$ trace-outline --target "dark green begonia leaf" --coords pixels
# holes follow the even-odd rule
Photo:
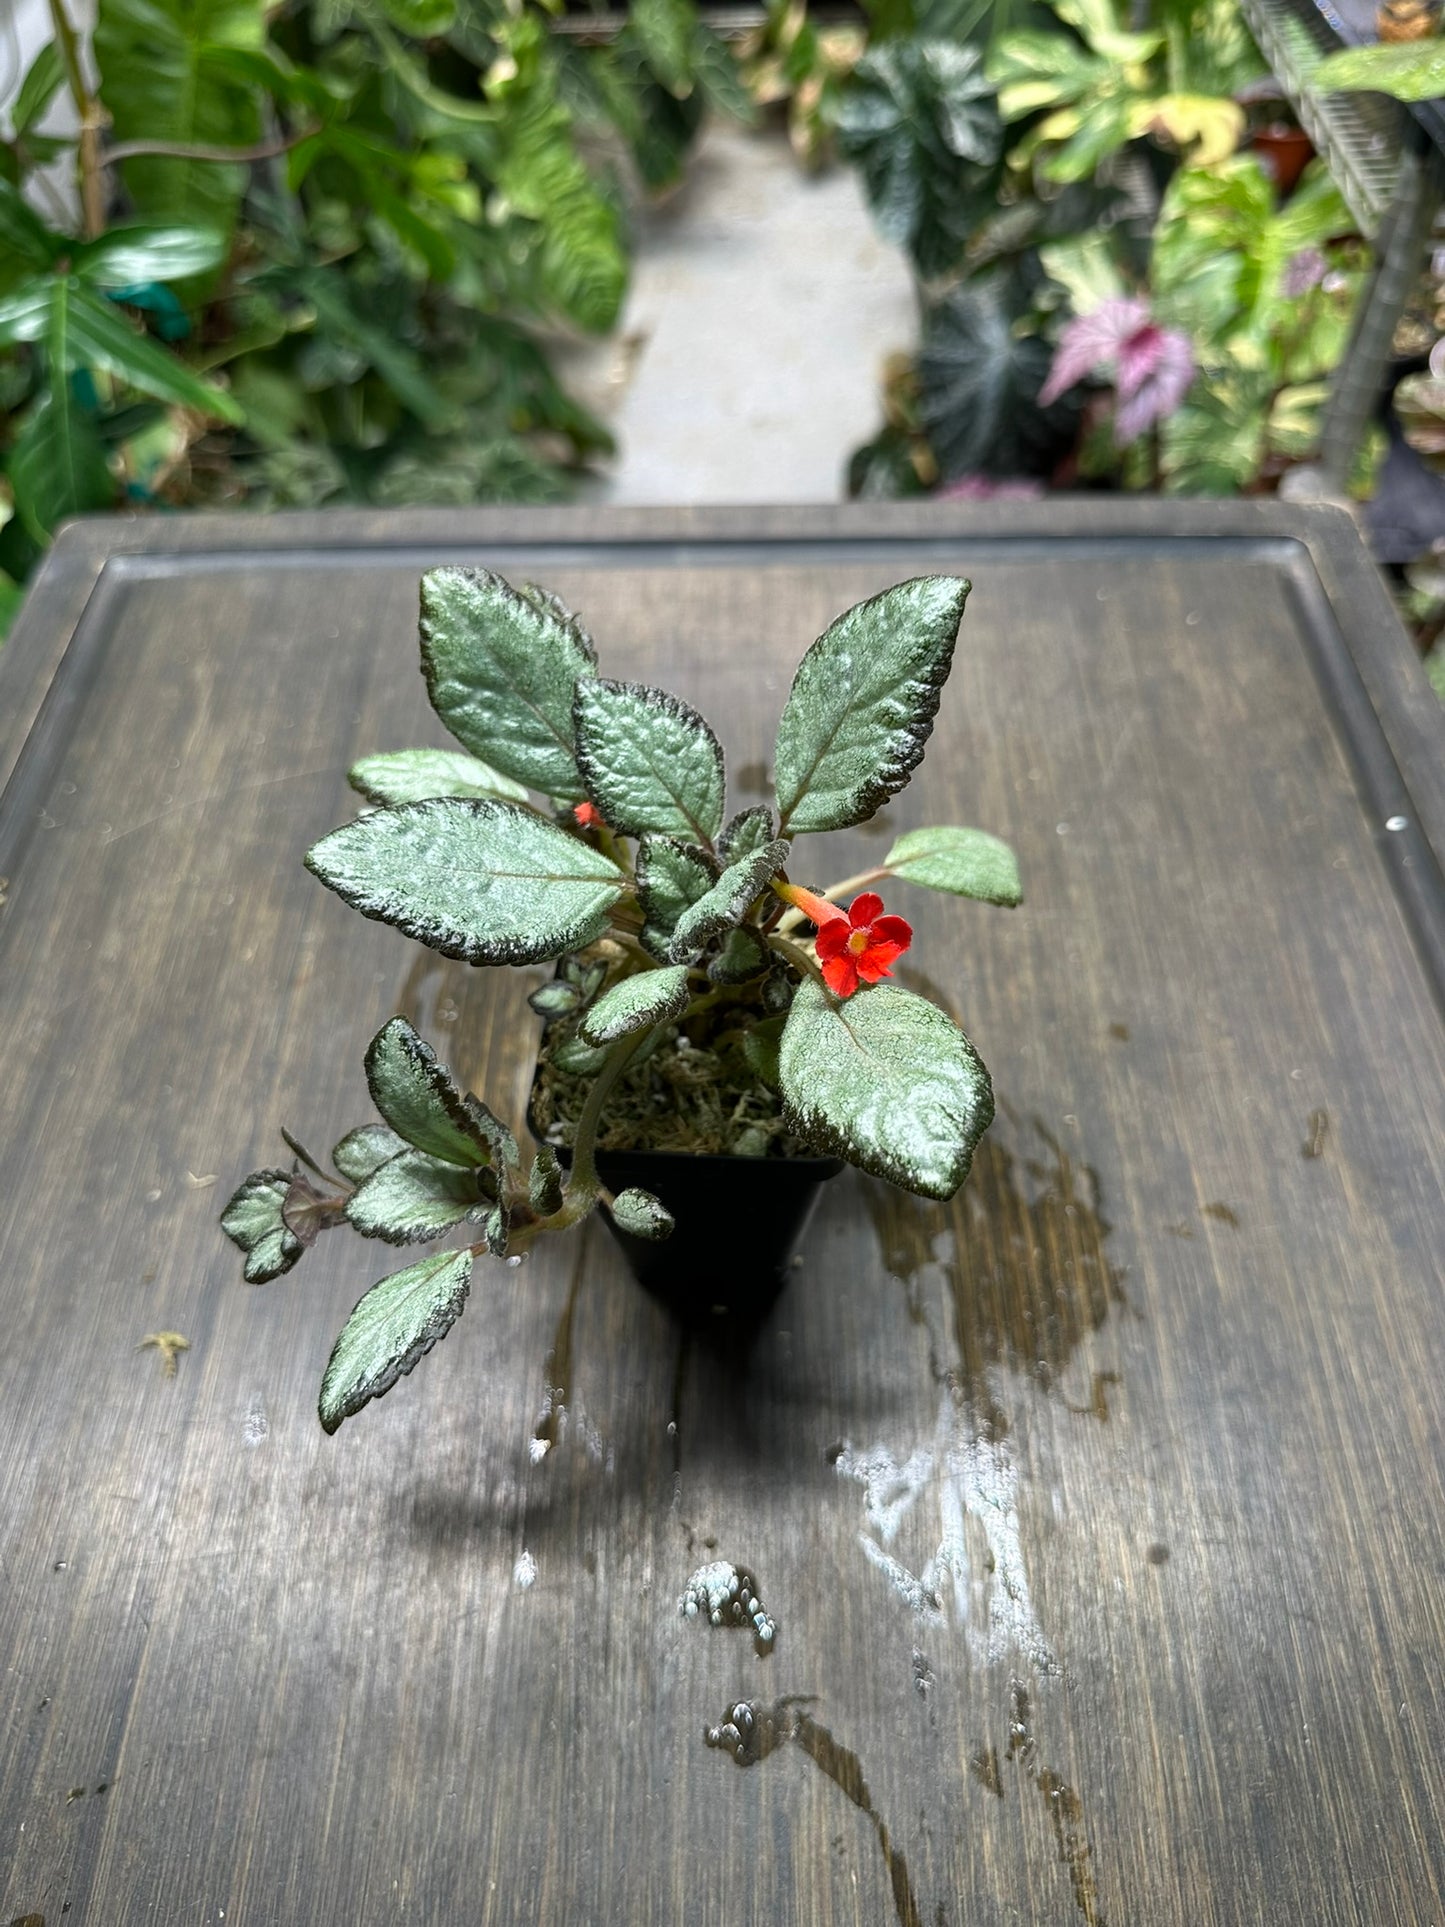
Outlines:
[[[371,1400],[384,1394],[445,1336],[463,1310],[470,1286],[473,1262],[470,1250],[435,1253],[375,1284],[358,1303],[333,1348],[321,1388],[318,1413],[324,1430],[330,1434]]]
[[[703,716],[667,691],[636,684],[592,678],[577,682],[574,700],[577,758],[590,798],[612,829],[626,835],[672,834],[710,845],[723,821],[725,774],[722,747]]]
[[[1013,850],[1004,841],[984,831],[956,826],[932,826],[909,831],[895,841],[886,858],[886,867],[898,879],[940,891],[1013,908],[1023,901],[1018,866]]]
[[[667,1238],[674,1229],[675,1221],[672,1215],[654,1195],[634,1186],[616,1195],[611,1207],[612,1219],[619,1229],[641,1239],[653,1241]]]
[[[765,805],[755,805],[735,814],[725,825],[718,839],[718,853],[724,864],[733,862],[762,848],[775,838],[774,813]]]
[[[364,915],[390,924],[442,954],[475,963],[527,963],[587,946],[607,928],[609,910],[627,887],[625,876],[609,858],[527,809],[486,798],[437,798],[368,813],[324,838],[307,853],[307,868]]]
[[[800,664],[779,724],[775,760],[777,794],[783,832],[838,830],[867,820],[887,798],[903,787],[923,755],[949,668],[970,583],[960,578],[930,577],[909,580],[846,611],[813,644]]]
[[[368,1124],[348,1133],[332,1150],[331,1161],[334,1168],[342,1177],[353,1183],[361,1183],[381,1165],[406,1148],[406,1141],[385,1124]]]
[[[710,890],[683,913],[676,925],[668,953],[677,962],[689,961],[708,941],[741,922],[743,916],[771,878],[779,872],[787,861],[790,843],[782,837],[728,866]]]
[[[350,786],[376,805],[396,805],[443,796],[490,797],[526,804],[527,789],[480,760],[465,753],[441,749],[421,748],[372,756],[359,761],[347,772]]]
[[[477,1172],[409,1148],[382,1165],[356,1189],[347,1203],[346,1215],[353,1227],[364,1236],[378,1237],[396,1245],[431,1240],[461,1220],[481,1200]]]
[[[494,1205],[485,1215],[483,1221],[484,1237],[489,1254],[500,1259],[506,1256],[509,1239],[509,1222],[507,1214],[500,1205]]]
[[[293,1181],[293,1173],[273,1168],[251,1173],[231,1197],[219,1220],[224,1233],[246,1253],[245,1281],[256,1284],[266,1283],[289,1270],[303,1254],[304,1244],[286,1226],[282,1215]]]
[[[783,1034],[779,1067],[787,1125],[814,1145],[917,1194],[938,1199],[951,1198],[967,1176],[975,1146],[995,1114],[991,1081],[972,1044],[941,1010],[924,998],[891,983],[871,986],[840,1002],[810,977],[799,986]]]
[[[516,780],[566,802],[582,801],[587,793],[577,769],[574,746],[573,700],[576,683],[595,676],[595,656],[589,640],[574,620],[560,616],[550,602],[516,592],[501,577],[482,569],[447,567],[426,572],[421,585],[421,646],[423,670],[434,708],[464,747]]]
[[[387,1124],[413,1147],[456,1166],[483,1166],[504,1155],[512,1134],[474,1098],[462,1094],[430,1048],[405,1018],[398,1016],[389,1021],[373,1039],[366,1053],[365,1070],[372,1099]]]
[[[689,1002],[687,965],[681,964],[638,972],[619,981],[592,1005],[580,1022],[578,1035],[587,1045],[600,1046],[657,1023],[669,1021],[680,1016]]]

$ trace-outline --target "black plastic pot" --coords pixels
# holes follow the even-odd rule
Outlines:
[[[762,1321],[788,1282],[793,1257],[825,1183],[844,1168],[842,1160],[830,1157],[754,1158],[635,1150],[597,1152],[596,1163],[603,1186],[614,1195],[635,1186],[656,1196],[676,1220],[672,1234],[662,1241],[642,1240],[618,1228],[604,1207],[602,1214],[638,1282],[690,1329],[748,1329]],[[560,1162],[570,1167],[570,1149],[555,1146]]]
[[[842,1171],[843,1161],[832,1158],[753,1158],[642,1151],[598,1152],[598,1173],[610,1193],[636,1186],[657,1196],[675,1219],[675,1230],[665,1241],[645,1241],[619,1229],[605,1210],[603,1215],[639,1283],[690,1327],[712,1327],[725,1320],[741,1328],[762,1321],[789,1279],[792,1259],[826,1181]]]

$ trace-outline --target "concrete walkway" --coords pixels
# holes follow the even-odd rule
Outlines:
[[[877,237],[853,171],[840,166],[814,179],[799,170],[781,133],[756,134],[720,122],[708,128],[678,194],[637,219],[632,288],[619,332],[607,342],[568,353],[560,370],[574,391],[607,420],[619,439],[619,455],[593,499],[656,505],[734,502],[826,502],[842,498],[847,457],[880,426],[880,368],[887,353],[913,345],[917,323],[910,276],[903,257]]]

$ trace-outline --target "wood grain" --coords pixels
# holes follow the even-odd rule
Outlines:
[[[348,517],[84,525],[67,537],[0,668],[0,749],[27,737],[0,812],[0,1033],[7,1043],[0,1214],[0,1654],[0,1918],[74,1923],[709,1922],[1229,1927],[1445,1921],[1445,1300],[1445,1047],[1435,995],[1445,729],[1343,518],[1250,506],[1091,504],[1034,510]],[[954,819],[997,830],[1019,848],[1028,900],[1015,914],[909,892],[911,981],[956,1011],[993,1069],[1001,1111],[963,1195],[938,1208],[848,1174],[830,1186],[794,1281],[747,1358],[682,1339],[596,1231],[479,1278],[461,1324],[404,1385],[328,1440],[314,1418],[319,1373],[345,1312],[384,1266],[360,1240],[326,1239],[290,1278],[252,1290],[214,1222],[231,1185],[293,1130],[319,1150],[367,1115],[360,1054],[384,1018],[404,1010],[494,1105],[520,1122],[536,1029],[522,996],[542,972],[469,972],[355,917],[301,871],[302,849],[349,811],[343,770],[360,753],[441,739],[414,668],[416,573],[428,561],[472,558],[545,581],[585,614],[611,673],[659,681],[706,709],[727,745],[734,806],[755,800],[794,661],[833,613],[895,580],[943,566],[977,585],[933,745],[881,832]],[[773,1656],[678,1613],[690,1572],[713,1557],[747,1565],[778,1628]],[[859,870],[887,845],[853,832],[817,852],[817,876]],[[173,1379],[138,1342],[159,1329],[190,1338]],[[555,1382],[552,1449],[532,1450]]]

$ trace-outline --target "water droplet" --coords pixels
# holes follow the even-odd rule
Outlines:
[[[1056,826],[1056,833],[1061,836],[1066,835],[1070,832],[1070,824],[1067,822],[1059,822]]]
[[[1201,616],[1199,612],[1195,611],[1189,611],[1185,617],[1185,621],[1188,626],[1195,626],[1201,621]]]
[[[59,787],[61,793],[67,795],[75,795],[77,792],[77,785],[72,782],[62,782]]]
[[[524,1254],[514,1254],[507,1257],[504,1262],[508,1268],[516,1269],[522,1265]]]
[[[39,821],[41,829],[47,829],[56,827],[56,820],[46,812],[43,809],[40,813]]]
[[[537,1564],[530,1552],[524,1549],[514,1565],[513,1578],[519,1589],[526,1590],[532,1586],[537,1576]]]
[[[1403,831],[1409,826],[1409,819],[1402,815],[1394,815],[1386,820],[1385,827],[1388,831],[1396,833]]]

